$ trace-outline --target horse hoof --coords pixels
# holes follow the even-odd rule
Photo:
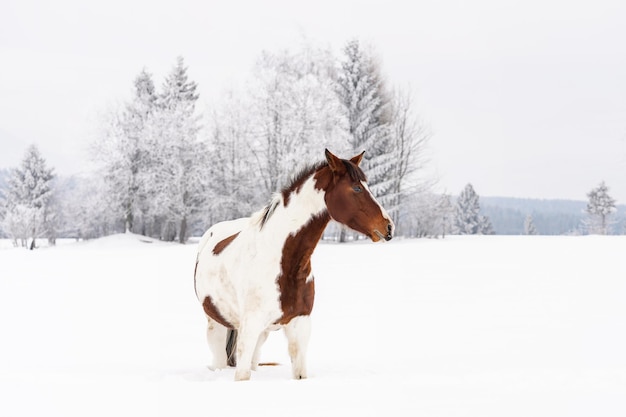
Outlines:
[[[250,380],[251,375],[251,371],[249,370],[245,371],[236,371],[235,376],[235,381],[245,381]]]

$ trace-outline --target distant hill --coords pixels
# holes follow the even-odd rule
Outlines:
[[[582,234],[581,224],[586,215],[584,211],[586,207],[586,201],[564,200],[525,199],[519,198],[495,197],[481,197],[479,201],[482,214],[490,218],[496,234],[505,235],[518,235],[524,233],[524,219],[530,214],[536,227],[538,234],[547,235]],[[626,205],[619,205],[614,219],[616,223],[613,227],[613,233],[622,234],[626,225]]]

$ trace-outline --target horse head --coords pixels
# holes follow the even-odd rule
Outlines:
[[[394,229],[394,224],[387,212],[376,200],[367,186],[366,177],[359,165],[362,160],[364,152],[348,160],[338,158],[326,149],[325,151],[330,177],[325,183],[325,201],[330,217],[336,221],[345,225],[352,229],[369,237],[372,241],[376,242],[382,239],[391,240]]]

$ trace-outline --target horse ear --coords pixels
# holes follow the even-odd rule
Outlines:
[[[358,166],[361,162],[363,158],[365,151],[362,151],[359,155],[355,156],[349,160],[352,162],[356,165]]]
[[[325,153],[326,159],[330,168],[332,172],[336,172],[342,170],[340,169],[345,169],[345,168],[340,158],[339,158],[333,154],[327,149],[325,149]]]

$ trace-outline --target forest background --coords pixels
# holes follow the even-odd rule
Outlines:
[[[346,158],[365,151],[364,167],[371,190],[396,220],[398,235],[409,237],[437,237],[452,233],[463,234],[622,234],[626,226],[623,207],[618,207],[604,183],[587,194],[591,202],[555,201],[492,198],[480,200],[470,183],[454,198],[450,193],[437,191],[437,179],[430,167],[429,153],[430,129],[417,113],[410,90],[395,85],[384,75],[382,61],[373,47],[356,39],[346,42],[340,56],[307,41],[298,48],[261,53],[244,88],[227,90],[210,110],[198,111],[198,84],[190,79],[183,56],[178,58],[158,89],[149,68],[142,69],[130,84],[131,95],[105,110],[98,121],[96,137],[89,145],[90,160],[95,169],[83,176],[57,177],[35,145],[28,147],[19,169],[0,171],[0,233],[25,246],[42,237],[53,243],[57,237],[92,238],[125,231],[171,241],[186,242],[191,235],[199,235],[214,222],[247,216],[264,205],[271,195],[285,186],[296,171],[321,159],[325,147]],[[345,241],[357,236],[333,225],[324,237]],[[601,188],[603,197],[592,203],[591,195]]]

